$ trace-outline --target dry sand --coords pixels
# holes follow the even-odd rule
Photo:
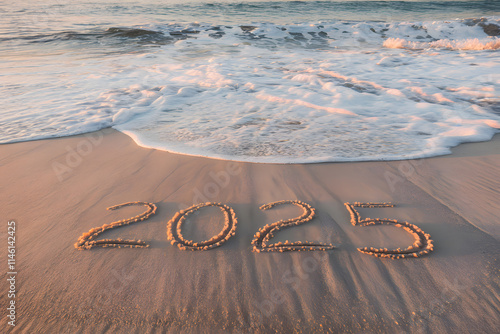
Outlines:
[[[7,283],[0,284],[1,332],[26,333],[295,333],[347,332],[353,333],[494,333],[500,326],[499,277],[500,203],[500,137],[485,143],[460,145],[452,155],[413,161],[338,163],[291,165],[239,163],[173,154],[139,147],[127,136],[110,129],[84,136],[1,145],[0,154],[1,256],[5,273],[7,258],[7,221],[13,219],[17,224],[16,327],[6,324]],[[183,251],[171,245],[167,238],[167,223],[179,209],[206,201],[223,203],[234,209],[238,222],[236,234],[219,247],[205,251]],[[393,202],[396,208],[359,208],[362,217],[390,218],[413,223],[431,235],[436,249],[429,254],[418,258],[392,260],[359,253],[357,247],[405,248],[413,242],[412,234],[393,226],[352,226],[344,202]],[[316,209],[316,217],[309,222],[278,231],[272,241],[305,241],[334,244],[335,250],[311,252],[253,253],[251,242],[259,228],[276,221],[300,216],[301,209],[293,205],[281,205],[265,211],[258,210],[261,205],[278,200],[298,200],[306,202]],[[107,207],[130,201],[150,202],[159,207],[155,215],[146,220],[104,232],[99,238],[141,240],[149,244],[149,248],[95,248],[79,251],[74,246],[80,236],[92,228],[141,214],[147,209],[142,206],[131,206],[108,212]],[[224,226],[224,216],[219,207],[207,207],[190,214],[181,227],[185,239],[206,240],[218,234]]]

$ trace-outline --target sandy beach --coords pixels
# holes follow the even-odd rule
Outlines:
[[[19,333],[494,333],[500,325],[500,287],[498,258],[500,250],[500,135],[488,142],[464,144],[454,149],[452,155],[407,161],[306,164],[298,165],[244,163],[173,154],[137,146],[130,137],[108,128],[99,132],[63,138],[0,145],[0,202],[2,206],[1,251],[4,275],[7,271],[7,221],[16,221],[16,301],[15,328],[7,324],[8,284],[0,284],[1,332]],[[234,235],[219,247],[205,251],[182,251],[167,240],[167,223],[177,211],[202,202],[223,203],[234,210],[238,223]],[[390,259],[361,254],[357,247],[405,248],[413,243],[413,237],[403,229],[392,226],[352,226],[345,202],[392,202],[395,208],[360,208],[361,217],[388,218],[417,225],[434,239],[434,251],[420,258]],[[284,229],[275,234],[272,242],[303,241],[333,244],[334,250],[309,252],[253,253],[251,243],[255,233],[264,225],[301,215],[301,209],[287,203],[262,212],[259,206],[279,200],[300,200],[314,207],[317,216],[305,224]],[[118,204],[135,201],[155,203],[157,212],[146,220],[104,232],[99,238],[143,240],[150,248],[93,248],[89,250],[77,250],[74,245],[82,234],[102,225],[141,214],[146,207],[131,206],[112,211],[105,209]],[[218,207],[197,210],[182,224],[184,238],[200,241],[216,236],[224,226],[224,217]]]

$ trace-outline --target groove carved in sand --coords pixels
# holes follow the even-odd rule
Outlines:
[[[95,240],[99,234],[103,233],[104,231],[130,224],[136,222],[144,221],[155,214],[157,208],[155,204],[146,202],[129,202],[113,206],[107,208],[107,210],[115,210],[127,206],[138,205],[142,205],[148,208],[145,212],[134,217],[113,222],[109,224],[106,224],[100,227],[93,228],[80,236],[77,242],[74,246],[79,250],[87,250],[97,246],[104,247],[118,247],[143,248],[149,247],[150,246],[143,241],[139,240],[128,240],[118,239],[114,240],[110,239]]]
[[[268,244],[269,240],[274,236],[274,233],[285,227],[289,227],[303,224],[313,219],[316,211],[309,204],[296,200],[284,200],[267,204],[260,207],[261,210],[266,210],[282,204],[293,204],[303,209],[303,214],[298,217],[286,220],[281,220],[272,224],[268,224],[258,230],[252,241],[253,251],[258,252],[272,252],[299,251],[330,250],[335,248],[332,244],[308,242],[292,242],[288,241]]]
[[[403,228],[415,237],[415,242],[410,246],[405,249],[400,248],[393,250],[388,250],[387,248],[379,249],[372,247],[357,248],[360,252],[378,257],[384,257],[394,259],[413,257],[420,257],[433,251],[433,242],[430,238],[430,234],[427,234],[416,225],[405,222],[400,222],[396,220],[384,218],[368,218],[362,219],[355,207],[368,208],[395,207],[390,203],[365,203],[356,202],[352,203],[344,203],[351,216],[351,221],[352,225],[366,226],[387,224]]]
[[[235,234],[237,223],[236,215],[233,209],[225,204],[219,203],[206,202],[206,203],[197,204],[176,213],[167,225],[167,234],[168,240],[171,240],[171,244],[176,246],[182,250],[190,250],[194,251],[199,250],[206,250],[220,246]],[[225,218],[225,223],[221,232],[217,235],[206,241],[196,242],[184,238],[181,231],[182,225],[188,215],[199,209],[210,206],[219,207],[223,213]]]

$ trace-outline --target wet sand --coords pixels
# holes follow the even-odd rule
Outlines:
[[[498,261],[500,233],[500,136],[489,142],[461,145],[449,156],[407,161],[311,164],[297,165],[243,163],[180,155],[139,147],[127,135],[108,129],[91,134],[48,140],[0,145],[0,201],[2,205],[1,254],[7,263],[7,220],[16,221],[16,327],[8,326],[5,307],[0,322],[1,332],[24,333],[350,333],[414,333],[443,332],[466,333],[493,332],[497,330],[500,316]],[[356,208],[362,218],[384,218],[414,224],[433,239],[433,251],[416,258],[380,258],[360,252],[358,248],[405,249],[415,241],[411,233],[393,225],[353,226],[345,202],[390,202],[397,206],[380,208]],[[281,200],[299,200],[314,208],[315,217],[297,226],[285,227],[275,233],[268,243],[305,242],[333,245],[334,249],[322,251],[255,252],[252,242],[257,232],[268,224],[301,216],[301,208],[290,203],[280,204],[264,211],[259,209],[262,205]],[[139,240],[149,247],[93,247],[87,250],[76,250],[75,244],[82,235],[95,228],[142,214],[148,208],[139,204],[112,210],[105,209],[119,204],[136,201],[154,204],[158,208],[150,217],[102,232],[95,240]],[[176,229],[167,237],[167,224],[179,210],[204,202],[221,203],[234,211],[235,223],[228,209],[215,206],[201,208],[186,215],[181,225],[183,238],[198,244],[217,236],[227,225],[236,232],[212,249],[192,251],[175,245]],[[0,304],[7,305],[8,284],[0,285]]]

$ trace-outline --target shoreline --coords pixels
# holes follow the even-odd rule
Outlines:
[[[0,321],[0,327],[13,333],[30,332],[179,332],[186,333],[209,332],[264,332],[359,333],[363,332],[390,333],[429,331],[491,331],[495,330],[500,294],[497,260],[490,255],[500,254],[500,227],[497,223],[500,209],[497,199],[500,194],[500,135],[487,142],[461,144],[449,155],[413,160],[292,164],[237,162],[177,154],[140,147],[128,136],[115,130],[106,129],[94,133],[54,139],[0,145],[0,183],[4,220],[16,220],[18,257],[17,326],[10,329],[5,316]],[[233,208],[238,219],[236,234],[218,248],[206,251],[183,251],[171,245],[167,237],[167,222],[180,210],[200,202],[220,202]],[[345,202],[393,202],[396,208],[359,209],[363,217],[386,217],[412,223],[431,235],[436,250],[417,259],[381,259],[358,252],[356,248],[368,246],[391,248],[405,247],[412,243],[411,235],[399,228],[382,226],[364,227],[351,225]],[[316,208],[316,217],[308,223],[279,231],[273,241],[308,241],[334,244],[334,250],[322,252],[254,253],[250,243],[255,233],[264,225],[299,215],[300,210],[288,204],[261,212],[260,205],[279,200],[301,200]],[[142,213],[143,208],[129,207],[110,212],[107,207],[131,201],[155,203],[159,210],[150,219],[106,232],[101,238],[141,239],[151,246],[147,249],[119,249],[109,248],[78,251],[73,245],[81,235],[93,228]],[[187,239],[206,240],[220,232],[224,223],[219,209],[207,207],[183,224],[183,232]],[[2,303],[7,301],[7,285],[0,288]]]
[[[472,144],[494,142],[500,141],[500,133],[495,133],[490,140],[472,141],[467,141],[451,147],[447,148],[450,152],[443,154],[427,156],[427,155],[422,156],[399,158],[370,159],[360,160],[351,160],[329,161],[324,160],[295,162],[276,162],[241,160],[237,160],[233,159],[229,156],[225,157],[220,157],[206,156],[199,154],[184,153],[173,150],[158,148],[140,142],[139,138],[131,132],[118,130],[112,127],[108,127],[100,130],[78,134],[59,137],[46,138],[31,140],[25,140],[17,142],[0,143],[0,146],[16,144],[36,141],[55,140],[90,135],[94,133],[107,132],[111,132],[116,131],[128,137],[135,142],[137,146],[146,149],[164,152],[171,154],[200,158],[215,160],[227,161],[239,163],[282,165],[320,164],[341,163],[375,162],[388,162],[414,160],[429,159],[447,156],[456,154],[465,150],[468,152],[471,150],[462,148],[462,146]]]

